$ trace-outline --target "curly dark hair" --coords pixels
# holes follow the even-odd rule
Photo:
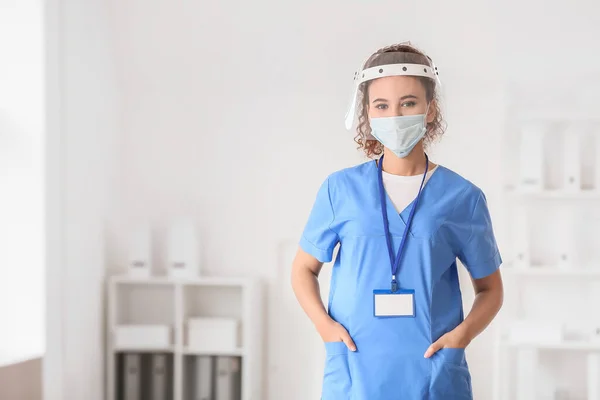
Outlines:
[[[382,154],[383,150],[383,145],[372,136],[368,115],[368,103],[369,105],[368,92],[369,86],[372,81],[366,81],[359,86],[358,109],[358,120],[357,133],[354,139],[360,149],[362,148],[368,158],[373,158]],[[441,112],[439,94],[435,83],[430,78],[424,77],[417,77],[421,82],[425,89],[427,101],[431,103],[430,110],[433,109],[435,117],[433,121],[427,124],[427,129],[424,139],[425,148],[443,135],[445,131],[446,125]],[[428,56],[411,45],[405,44],[394,44],[380,49],[373,54],[366,62],[364,68],[365,69],[385,64],[394,63],[393,59],[393,54],[385,54],[392,57],[382,57],[382,54],[387,53],[401,52],[406,53],[414,53],[420,61],[424,58],[431,60]],[[430,61],[427,61],[428,66],[432,66]]]

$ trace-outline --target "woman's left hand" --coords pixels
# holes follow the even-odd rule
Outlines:
[[[445,348],[465,348],[469,345],[471,340],[463,329],[462,329],[460,325],[458,327],[440,337],[437,341],[430,345],[424,355],[425,358],[429,358],[434,354],[440,349]]]

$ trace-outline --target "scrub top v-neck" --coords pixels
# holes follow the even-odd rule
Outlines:
[[[334,247],[339,246],[332,273],[328,303],[328,314],[346,328],[358,347],[356,352],[350,352],[342,342],[325,343],[326,357],[322,394],[322,400],[383,400],[406,399],[452,400],[472,399],[471,379],[463,349],[443,348],[428,360],[423,356],[429,345],[461,323],[464,317],[457,268],[457,258],[465,266],[472,277],[478,279],[492,274],[502,263],[493,230],[485,196],[478,187],[447,168],[439,166],[424,187],[408,233],[401,263],[396,274],[401,287],[414,290],[415,317],[409,318],[376,318],[373,312],[373,291],[390,286],[390,261],[382,215],[376,162],[369,162],[331,174],[320,187],[300,241],[301,248],[322,262],[332,262]],[[392,247],[397,252],[413,202],[399,214],[386,193],[385,202]]]

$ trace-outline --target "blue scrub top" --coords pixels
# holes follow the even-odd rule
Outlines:
[[[397,275],[399,288],[415,290],[415,318],[378,318],[373,315],[373,290],[390,288],[391,269],[380,205],[377,167],[374,160],[330,174],[320,188],[300,241],[301,248],[322,262],[331,262],[335,246],[340,244],[332,273],[328,310],[332,318],[346,328],[358,347],[356,352],[349,351],[343,342],[325,343],[326,361],[321,400],[472,400],[471,380],[464,349],[442,349],[429,359],[424,358],[424,353],[431,344],[461,323],[464,317],[456,263],[458,257],[475,280],[492,274],[502,263],[484,194],[478,187],[447,168],[440,165],[424,187],[412,224]],[[395,254],[398,248],[412,204],[398,214],[390,199],[386,194],[388,222]]]

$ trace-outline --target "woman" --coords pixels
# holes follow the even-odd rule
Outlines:
[[[430,58],[405,42],[379,50],[367,60],[362,71],[355,74],[355,89],[361,96],[356,141],[369,157],[378,159],[333,173],[322,184],[300,241],[300,246],[293,264],[292,285],[298,300],[324,341],[327,355],[322,392],[322,400],[451,400],[472,399],[471,379],[465,355],[465,347],[488,326],[501,307],[503,296],[502,280],[498,269],[502,262],[496,242],[484,194],[478,187],[447,168],[431,163],[425,152],[426,145],[444,132],[439,106],[437,70]],[[464,318],[457,269],[458,258],[471,275],[476,296],[471,312]],[[321,301],[317,277],[323,263],[332,261],[334,248],[339,244],[339,250],[334,264],[327,312]],[[345,122],[352,127],[356,95]]]

